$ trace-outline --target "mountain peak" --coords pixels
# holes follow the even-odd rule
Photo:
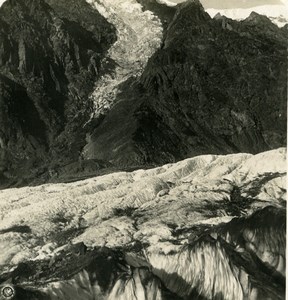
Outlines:
[[[185,2],[184,1],[181,5],[180,3],[180,6],[191,6],[193,5],[194,7],[198,7],[204,10],[204,8],[202,4],[199,0],[189,0]]]
[[[180,18],[177,16],[181,15],[181,19],[184,17],[183,21],[188,22],[186,25],[192,22],[194,24],[198,23],[196,24],[198,25],[209,20],[210,20],[210,16],[206,13],[203,6],[199,0],[189,0],[183,3],[181,3],[178,7],[178,11],[175,16],[175,19],[179,19],[177,20],[178,24]]]
[[[217,20],[220,19],[224,18],[223,17],[219,11],[213,18]]]
[[[271,22],[269,18],[267,16],[256,13],[258,12],[252,11],[250,14],[244,21],[247,21],[251,23],[268,23],[270,24]]]
[[[202,3],[198,0],[188,0],[187,3],[194,3],[194,4],[202,6]]]

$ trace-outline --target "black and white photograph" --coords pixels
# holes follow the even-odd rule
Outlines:
[[[288,0],[0,0],[0,300],[286,300],[286,236],[288,52]]]

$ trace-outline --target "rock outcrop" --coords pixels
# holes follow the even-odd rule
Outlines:
[[[50,5],[42,0],[27,0],[15,1],[11,0],[4,3],[0,9],[0,104],[1,124],[0,139],[1,175],[15,182],[20,178],[31,179],[53,171],[57,165],[66,165],[72,162],[78,161],[81,150],[85,143],[86,130],[84,126],[90,117],[93,103],[88,101],[88,95],[92,92],[95,81],[106,66],[101,65],[101,60],[112,43],[116,42],[116,35],[115,28],[110,23],[88,4],[83,0],[71,1],[69,5],[63,1],[48,1]]]

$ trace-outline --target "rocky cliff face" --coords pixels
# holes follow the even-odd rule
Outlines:
[[[85,143],[85,133],[84,124],[90,118],[92,103],[88,101],[88,95],[92,92],[94,83],[104,68],[101,64],[101,60],[112,43],[116,41],[115,28],[83,0],[71,2],[68,7],[64,1],[48,1],[49,5],[44,1],[40,0],[6,1],[0,9],[0,97],[1,131],[0,135],[1,145],[1,171],[7,177],[34,177],[52,168],[51,163],[63,165],[78,159],[81,150]]]
[[[225,156],[205,155],[147,170],[114,173],[69,184],[53,184],[0,191],[0,290],[5,287],[12,288],[16,294],[10,299],[59,299],[63,300],[94,299],[152,300],[217,299],[223,300],[266,299],[285,299],[286,177],[286,148],[257,154],[234,154]]]
[[[271,23],[266,17],[253,14],[242,23],[237,23],[226,20],[211,20],[197,1],[189,1],[182,5],[170,26],[162,48],[151,60],[143,76],[144,85],[149,91],[151,95],[149,103],[158,114],[173,131],[182,133],[181,140],[189,142],[180,146],[190,154],[211,151],[233,151],[256,152],[260,151],[268,146],[273,147],[285,143],[286,129],[285,104],[287,75],[286,74],[287,65],[284,56],[287,43],[284,32]],[[165,107],[165,111],[159,111],[158,106]],[[184,33],[183,27],[187,28]]]
[[[82,151],[91,130],[100,123],[104,115],[118,100],[118,86],[130,78],[139,78],[149,58],[160,45],[162,38],[162,24],[159,18],[135,0],[111,1],[91,1],[77,0],[70,2],[69,6],[63,1],[48,0],[35,2],[23,1],[18,2],[8,1],[1,8],[2,33],[1,37],[2,47],[0,63],[3,77],[3,106],[1,111],[4,115],[3,120],[3,132],[1,136],[1,186],[7,182],[22,184],[35,180],[39,182],[57,178],[70,174],[88,173],[109,165],[109,163],[92,160],[82,162],[83,158]],[[8,106],[17,106],[20,101],[13,90],[14,81],[26,95],[27,101],[34,107],[14,113]],[[32,128],[37,128],[39,135],[27,131],[22,123],[28,124],[34,118]],[[162,5],[153,5],[154,9],[162,6],[165,12],[171,10]],[[24,182],[19,182],[18,178],[24,178]],[[161,18],[165,13],[160,13]]]
[[[122,93],[118,95],[119,102],[108,114],[101,125],[94,130],[84,151],[85,157],[106,159],[120,165],[156,163],[162,163],[203,153],[257,152],[286,144],[286,110],[287,76],[286,50],[287,46],[286,29],[280,29],[267,18],[253,13],[244,22],[237,22],[220,16],[213,19],[205,12],[199,1],[189,1],[180,5],[164,36],[161,48],[152,56],[139,81],[129,81],[122,84]]]

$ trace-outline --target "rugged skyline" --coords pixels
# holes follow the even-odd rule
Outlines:
[[[205,8],[234,8],[249,7],[272,4],[274,5],[281,4],[285,4],[285,0],[250,0],[252,1],[243,0],[239,1],[235,0],[202,0],[201,2]],[[178,3],[184,2],[184,0],[169,0],[169,2]],[[0,6],[6,1],[8,0],[0,0]]]
[[[239,1],[237,0],[202,0],[201,2],[204,7],[207,8],[219,8],[223,9],[228,8],[243,8],[259,6],[266,5],[274,5],[285,4],[285,0],[248,0],[250,1],[244,0]],[[184,0],[169,0],[169,2],[180,3],[184,2]]]

